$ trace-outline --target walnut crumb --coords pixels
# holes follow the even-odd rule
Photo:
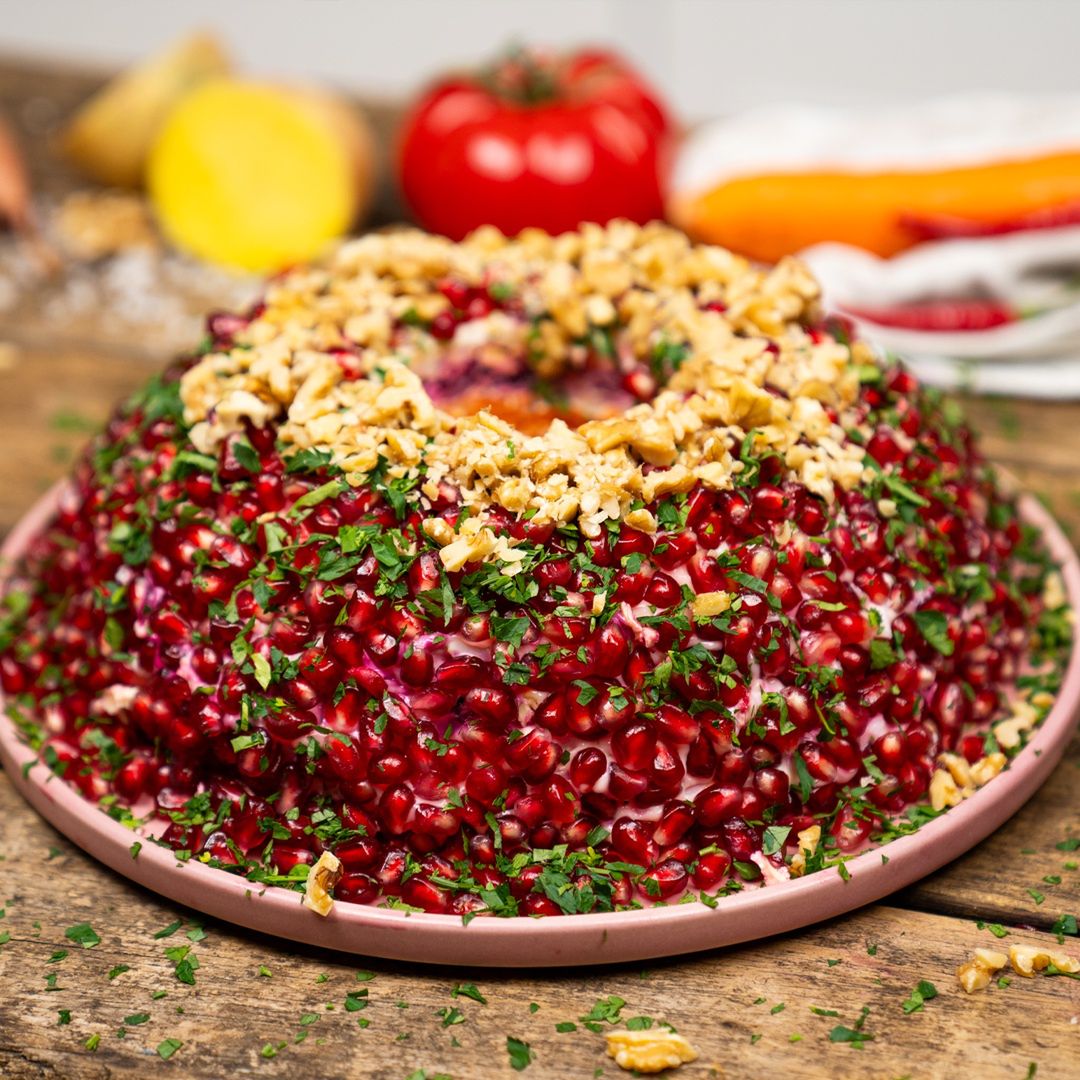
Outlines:
[[[1016,973],[1024,977],[1034,977],[1034,972],[1044,970],[1051,964],[1058,970],[1070,974],[1080,972],[1080,962],[1066,954],[1037,946],[1014,945],[1009,948],[1009,962]]]
[[[700,619],[712,618],[726,611],[731,607],[732,595],[724,590],[696,594],[692,603],[692,611],[695,618]]]
[[[798,849],[792,858],[789,868],[790,875],[797,878],[805,873],[806,860],[815,854],[821,839],[821,826],[816,824],[800,831],[797,835]]]
[[[1035,707],[1027,702],[1020,701],[1013,704],[1013,713],[1011,717],[994,725],[993,732],[998,745],[1004,749],[1012,749],[1020,747],[1024,734],[1032,729],[1037,721],[1038,717]]]
[[[957,976],[963,988],[969,994],[985,988],[989,985],[995,973],[1005,967],[1007,960],[1005,954],[992,950],[979,948],[974,951],[973,958],[960,966],[957,970]]]
[[[290,271],[268,287],[264,306],[227,351],[207,353],[181,377],[181,396],[192,442],[203,453],[214,453],[230,432],[276,423],[283,444],[328,451],[349,479],[359,482],[378,467],[391,478],[424,476],[424,493],[447,484],[481,524],[488,508],[497,507],[542,523],[577,523],[586,536],[598,537],[608,522],[624,520],[645,533],[656,533],[659,523],[642,504],[701,485],[717,490],[731,488],[745,440],[783,460],[790,474],[827,500],[862,480],[864,450],[845,436],[859,397],[859,366],[874,362],[867,345],[846,346],[805,329],[819,317],[817,287],[803,266],[789,259],[767,272],[720,248],[692,245],[681,232],[655,222],[643,227],[620,221],[554,237],[533,229],[512,240],[487,227],[458,243],[412,230],[366,236],[342,245],[323,264]],[[618,355],[642,359],[662,343],[686,354],[665,389],[619,416],[593,420],[575,430],[556,418],[542,434],[530,436],[488,412],[458,417],[436,406],[420,373],[433,371],[445,347],[429,333],[425,322],[446,308],[438,285],[448,277],[479,285],[493,278],[519,300],[525,317],[513,318],[501,311],[459,324],[448,347],[525,351],[536,374],[555,381],[580,360],[580,340],[592,328],[607,327],[618,336]],[[479,561],[521,562],[507,538],[480,528],[439,542],[447,570]],[[724,299],[724,311],[706,308],[702,299]]]
[[[931,808],[939,811],[956,805],[968,798],[1002,771],[1007,763],[1007,757],[1001,752],[993,752],[971,764],[962,756],[948,752],[938,755],[938,766],[931,778],[930,785]]]
[[[607,1034],[607,1052],[620,1068],[641,1073],[655,1073],[697,1060],[699,1054],[683,1036],[666,1029],[649,1029],[639,1031],[617,1030]]]
[[[342,875],[342,867],[339,859],[329,851],[324,851],[314,865],[310,869],[306,883],[303,901],[304,906],[324,917],[331,911],[334,902],[331,891]]]

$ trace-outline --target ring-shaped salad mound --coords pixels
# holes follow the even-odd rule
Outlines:
[[[324,264],[283,274],[248,314],[211,316],[206,341],[121,409],[77,465],[51,525],[32,542],[5,595],[0,632],[0,680],[11,716],[51,769],[112,815],[193,860],[302,891],[313,865],[323,912],[330,899],[463,915],[556,915],[716,897],[823,869],[944,813],[1003,770],[1051,705],[1070,628],[1060,577],[971,442],[953,407],[819,313],[817,285],[794,260],[766,272],[719,248],[693,246],[673,229],[619,222],[563,235],[476,233],[460,244],[412,231],[368,236],[341,246]]]

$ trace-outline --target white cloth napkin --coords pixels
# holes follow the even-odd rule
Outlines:
[[[801,253],[823,285],[827,306],[871,309],[953,297],[992,297],[1023,311],[1039,312],[1016,322],[983,331],[944,333],[891,328],[861,320],[860,329],[865,336],[909,361],[927,383],[967,386],[980,392],[1080,397],[1080,226],[975,238],[932,240],[887,259],[841,244],[821,244]],[[774,172],[826,171],[867,172],[939,169],[1080,150],[1080,96],[1036,97],[978,94],[891,108],[837,109],[798,105],[767,106],[701,126],[689,138],[676,164],[674,190],[686,193],[705,190],[736,177]]]
[[[888,259],[842,244],[821,244],[800,253],[822,284],[826,306],[835,309],[888,307],[939,297],[981,295],[995,297],[1021,310],[1044,309],[1038,314],[989,330],[946,333],[917,331],[865,323],[863,328],[882,346],[904,355],[949,356],[962,359],[986,361],[1080,357],[1080,227],[1014,233],[993,237],[928,242]]]

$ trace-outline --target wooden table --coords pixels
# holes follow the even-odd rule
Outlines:
[[[1080,836],[1080,743],[1079,739],[1040,794],[1005,827],[963,859],[890,901],[797,934],[688,959],[554,973],[456,971],[350,959],[209,923],[192,947],[200,962],[194,986],[180,983],[164,950],[184,944],[200,917],[130,884],[91,860],[40,820],[0,776],[0,1075],[7,1077],[142,1077],[157,1071],[178,1076],[355,1077],[511,1077],[506,1038],[526,1040],[536,1055],[525,1077],[579,1078],[623,1075],[604,1054],[604,1038],[583,1028],[559,1034],[555,1024],[578,1019],[611,994],[626,1000],[623,1017],[646,1015],[670,1021],[701,1050],[701,1060],[680,1070],[679,1077],[1031,1077],[1080,1077],[1080,982],[1065,978],[1012,979],[1010,986],[966,996],[953,973],[975,947],[998,944],[982,923],[1001,924],[1015,941],[1058,945],[1049,928],[1062,913],[1080,913],[1080,852],[1064,851],[1066,838]],[[117,341],[114,331],[52,323],[31,303],[0,317],[0,536],[64,472],[85,431],[165,358],[150,340]],[[1080,404],[967,402],[988,453],[1046,499],[1075,539],[1080,539]],[[84,95],[94,79],[12,61],[0,64],[0,106],[25,119],[33,101],[52,101],[58,116]],[[58,191],[71,181],[36,143],[34,171],[45,188]],[[864,1047],[829,1040],[835,1025],[853,1026],[866,1007]],[[902,1005],[919,980],[932,981],[939,994],[908,1015]],[[90,921],[101,943],[87,949],[65,939],[66,927]],[[458,982],[475,982],[487,1003],[451,994]],[[368,1009],[347,1011],[346,994],[368,989]],[[183,1044],[165,1062],[157,1054],[172,1038]],[[158,933],[178,920],[185,926],[167,938]],[[375,978],[357,981],[361,966]],[[1065,947],[1080,954],[1075,937]]]

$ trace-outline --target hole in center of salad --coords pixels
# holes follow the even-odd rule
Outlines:
[[[529,434],[541,434],[557,418],[574,428],[588,421],[619,415],[639,401],[623,387],[623,378],[610,364],[600,365],[587,360],[579,369],[562,372],[553,378],[547,378],[532,367],[527,358],[497,347],[487,347],[459,355],[446,355],[430,370],[417,368],[426,390],[436,405],[455,416],[468,416],[485,409]]]

